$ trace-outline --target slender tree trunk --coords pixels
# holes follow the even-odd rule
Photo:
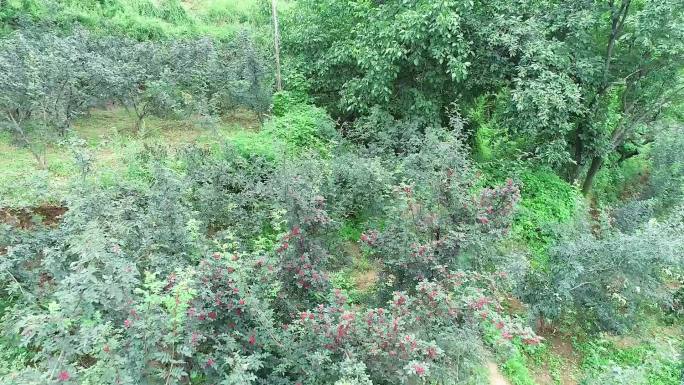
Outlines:
[[[602,166],[603,162],[603,157],[595,156],[592,160],[590,167],[585,178],[584,182],[582,186],[582,194],[587,195],[591,189],[595,177],[598,172]]]
[[[574,148],[575,152],[574,157],[574,163],[571,167],[568,183],[574,183],[578,180],[580,172],[582,167],[583,161],[583,155],[584,145],[583,141],[581,137],[581,128],[577,127],[575,134],[575,139]]]
[[[144,119],[144,115],[140,116],[139,115],[134,126],[134,133],[137,134],[138,134],[144,130],[145,123]]]
[[[274,33],[274,50],[275,54],[276,76],[276,87],[277,91],[282,91],[281,69],[280,60],[280,38],[278,20],[276,0],[272,0],[272,14]]]
[[[46,147],[41,151],[39,147],[34,146],[28,136],[19,123],[12,114],[8,114],[8,116],[12,122],[16,138],[24,143],[25,146],[36,160],[38,168],[43,170],[47,169],[48,165],[47,160],[47,149]]]
[[[618,39],[622,33],[624,24],[629,11],[632,0],[623,0],[620,4],[619,10],[615,8],[615,0],[610,0],[609,3],[611,11],[611,28],[605,58],[602,84],[598,94],[602,95],[609,90],[609,78],[615,45]],[[601,168],[604,160],[602,156],[593,156],[590,166],[582,186],[582,191],[584,195],[588,194],[592,187],[595,176]],[[616,137],[614,132],[612,140],[613,142],[613,150],[616,146]],[[579,165],[575,171],[579,177]],[[598,101],[598,97],[594,100]]]

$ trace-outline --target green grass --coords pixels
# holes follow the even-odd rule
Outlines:
[[[209,146],[228,140],[237,135],[248,135],[253,130],[258,127],[258,123],[252,114],[242,111],[226,117],[222,123],[214,129],[199,128],[190,120],[171,120],[152,117],[146,120],[146,131],[135,134],[131,131],[136,118],[122,108],[111,110],[93,110],[90,115],[75,122],[72,136],[68,141],[82,140],[86,145],[80,151],[87,152],[92,160],[92,171],[104,185],[108,184],[119,178],[137,179],[136,163],[129,161],[147,145],[161,145],[172,151],[185,145],[194,144]],[[50,146],[47,152],[48,168],[44,170],[38,168],[37,163],[29,151],[14,145],[9,135],[0,135],[0,151],[3,155],[0,159],[0,207],[22,207],[35,206],[48,203],[60,203],[72,179],[81,173],[75,161],[73,147],[63,143]]]
[[[669,348],[676,345],[662,344],[662,341],[639,341],[631,346],[621,346],[612,341],[603,339],[578,343],[577,348],[582,352],[583,358],[581,367],[587,379],[595,378],[600,374],[613,370],[617,367],[625,369],[633,368],[644,373],[645,380],[644,385],[680,385],[681,367],[682,358],[677,356],[677,352]]]
[[[575,342],[575,348],[582,357],[580,365],[585,381],[590,381],[617,370],[622,371],[633,370],[643,376],[643,381],[634,381],[634,385],[680,385],[684,368],[684,358],[681,354],[684,350],[684,331],[681,327],[664,325],[661,319],[652,318],[642,321],[642,327],[634,334],[617,337],[613,336],[606,336]]]
[[[140,40],[169,38],[187,36],[210,36],[220,39],[230,39],[241,29],[269,26],[270,20],[268,2],[256,0],[110,0],[105,2],[96,0],[7,0],[0,12],[0,20],[6,32],[21,19],[49,22],[65,28],[71,28],[74,23],[78,23],[96,32],[110,34],[123,34]],[[286,1],[282,7],[288,6]]]
[[[521,194],[521,200],[518,211],[514,217],[513,230],[513,235],[528,247],[532,255],[531,264],[533,268],[543,270],[548,267],[548,248],[554,239],[551,229],[557,224],[566,223],[572,218],[581,199],[580,193],[572,186],[563,180],[551,170],[543,169],[522,172],[520,179],[522,183]]]
[[[648,181],[651,167],[649,156],[650,146],[646,146],[639,155],[630,158],[619,164],[614,161],[608,164],[601,169],[597,175],[592,190],[592,196],[602,205],[614,204],[638,196],[645,186]]]
[[[564,359],[564,358],[555,353],[546,342],[541,344],[533,349],[529,349],[525,351],[529,368],[531,368],[534,372],[547,371],[548,374],[553,385],[562,385],[562,373],[564,372],[569,373],[574,369],[567,366],[570,365]]]
[[[509,380],[512,385],[536,385],[529,372],[524,361],[521,356],[510,357],[502,366],[502,369],[505,375]]]

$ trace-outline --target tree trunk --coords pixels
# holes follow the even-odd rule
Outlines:
[[[35,159],[37,163],[38,168],[44,170],[48,169],[47,154],[47,146],[41,151],[39,147],[34,146],[28,136],[23,129],[15,119],[12,115],[8,115],[13,123],[13,126],[16,138],[24,143],[25,146]]]
[[[277,9],[276,0],[272,0],[272,13],[274,33],[274,50],[275,56],[276,74],[276,87],[277,91],[282,91],[281,69],[280,66],[280,36],[279,31]]]
[[[582,167],[583,159],[583,153],[584,147],[583,141],[581,137],[581,128],[577,127],[575,134],[575,140],[574,147],[575,151],[574,158],[574,163],[571,167],[569,175],[568,182],[574,184],[579,178],[580,172]]]
[[[598,172],[602,166],[603,162],[603,157],[595,156],[592,160],[590,167],[585,178],[584,182],[582,186],[582,194],[587,195],[591,189],[595,177]]]
[[[621,2],[619,9],[615,9],[614,1],[610,1],[611,15],[611,29],[606,50],[606,55],[604,65],[603,78],[601,88],[598,94],[603,95],[609,88],[609,78],[611,67],[612,57],[616,42],[622,34],[624,23],[628,14],[632,0],[625,0]],[[582,186],[582,194],[587,195],[591,190],[595,176],[601,168],[603,163],[603,157],[596,156],[593,157]],[[615,133],[613,136],[613,142],[615,142]],[[576,170],[578,174],[579,176],[579,170]],[[594,100],[598,101],[598,97]]]
[[[137,134],[138,134],[144,130],[145,123],[144,120],[144,115],[140,116],[138,116],[134,126],[134,133]]]

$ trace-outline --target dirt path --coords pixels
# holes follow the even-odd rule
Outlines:
[[[489,374],[489,385],[511,385],[500,372],[496,364],[491,361],[487,363],[487,367]]]
[[[532,374],[536,383],[540,385],[552,385],[560,382],[561,385],[577,385],[580,374],[580,357],[573,347],[570,337],[565,335],[551,333],[543,336],[549,345],[550,352],[559,362],[560,367],[553,370],[550,366],[550,361],[546,361],[539,367],[531,368]],[[554,378],[553,371],[557,377],[558,378]]]

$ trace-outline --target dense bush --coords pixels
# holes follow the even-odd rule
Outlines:
[[[556,320],[572,317],[594,330],[626,331],[633,325],[636,318],[648,310],[668,309],[672,307],[675,288],[665,284],[672,279],[671,275],[683,269],[681,251],[684,246],[681,239],[682,219],[680,211],[670,221],[663,223],[650,223],[643,229],[625,234],[610,228],[599,230],[580,226],[579,230],[571,231],[550,250],[550,273],[547,281],[543,280],[529,287],[526,299],[540,316]]]
[[[373,108],[368,115],[359,119],[347,130],[346,135],[348,139],[356,144],[364,146],[370,155],[375,156],[400,156],[413,153],[419,150],[419,139],[426,125],[418,120],[413,120],[409,118],[401,120],[395,119],[388,113],[378,108]]]
[[[200,214],[200,219],[204,229],[212,233],[228,229],[244,239],[253,239],[263,232],[270,222],[269,197],[267,182],[273,173],[275,166],[267,159],[257,156],[243,157],[234,146],[226,144],[216,152],[196,147],[188,147],[181,152],[180,159],[187,178],[190,182],[189,198],[194,208]],[[240,222],[240,226],[232,225]]]
[[[391,192],[392,172],[385,168],[380,159],[364,157],[350,152],[337,155],[334,159],[331,166],[331,187],[332,195],[329,204],[340,216],[347,218],[359,218],[365,216],[378,216],[382,215]]]
[[[362,241],[369,247],[371,255],[381,264],[382,274],[381,280],[388,290],[408,290],[421,280],[442,279],[451,269],[493,269],[497,267],[492,252],[495,241],[508,232],[516,202],[519,198],[519,191],[510,179],[505,185],[474,192],[475,176],[465,153],[462,140],[456,132],[429,132],[420,146],[421,151],[406,157],[402,165],[404,183],[396,188],[385,227],[381,229],[372,229],[363,234]]]
[[[658,198],[657,210],[662,213],[682,202],[684,195],[684,155],[681,150],[684,145],[684,128],[681,126],[676,126],[662,132],[657,138],[654,144],[653,152],[653,162],[650,181],[650,187],[649,196]]]
[[[429,382],[463,384],[475,381],[485,348],[484,332],[497,331],[503,343],[516,337],[535,344],[539,339],[504,312],[499,300],[509,288],[504,273],[458,272],[457,256],[506,229],[517,192],[512,184],[478,193],[475,200],[468,191],[467,174],[448,171],[466,164],[459,139],[446,133],[427,136],[425,151],[441,154],[437,159],[420,152],[405,164],[407,178],[428,165],[433,170],[426,183],[447,174],[453,181],[433,196],[430,183],[415,191],[425,209],[436,210],[437,222],[424,228],[427,211],[418,214],[420,221],[394,222],[386,234],[408,234],[417,242],[437,242],[429,252],[443,263],[438,274],[419,277],[388,259],[382,273],[407,278],[384,291],[388,295],[375,306],[350,306],[342,293],[331,289],[327,277],[334,265],[346,263],[336,255],[335,225],[346,213],[366,210],[374,201],[355,198],[328,213],[327,197],[360,194],[325,170],[339,168],[317,154],[296,158],[278,166],[245,158],[229,146],[217,153],[188,148],[175,159],[152,148],[140,157],[148,179],[143,185],[117,184],[104,188],[84,177],[68,200],[69,210],[58,227],[36,227],[27,238],[19,230],[6,228],[2,239],[7,248],[0,270],[7,283],[2,287],[15,298],[2,319],[6,335],[32,353],[15,356],[7,367],[9,383],[184,383],[190,380],[202,383],[328,383],[363,380],[379,384]],[[415,255],[422,246],[401,243],[394,246],[400,255]],[[467,202],[464,219],[449,218],[450,209]],[[413,193],[404,190],[397,205],[411,204]],[[376,248],[374,235],[370,232],[363,240]],[[418,268],[433,271],[427,259]]]

